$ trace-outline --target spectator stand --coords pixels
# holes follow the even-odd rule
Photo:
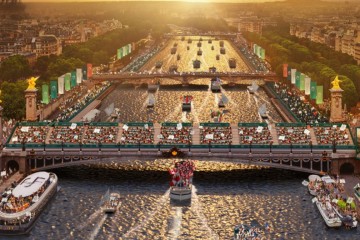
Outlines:
[[[43,146],[45,143],[46,138],[47,134],[49,131],[49,123],[47,122],[18,122],[13,129],[13,130],[10,136],[7,141],[6,146],[9,147],[36,147]]]
[[[185,144],[187,145],[192,144],[193,127],[191,123],[173,123],[167,122],[161,124],[161,130],[160,135],[156,136],[159,140],[159,144],[169,145],[180,144]]]
[[[276,123],[275,125],[278,138],[279,145],[302,145],[309,146],[311,139],[310,131],[305,123]]]
[[[230,123],[200,123],[199,127],[200,131],[200,144],[219,145],[227,145],[232,142],[232,135],[231,130]]]
[[[153,145],[154,143],[154,127],[153,123],[149,122],[142,123],[134,122],[128,122],[130,123],[125,123],[122,127],[122,134],[120,140],[120,144],[123,145],[137,145],[141,144],[142,146],[145,145]]]
[[[317,143],[317,145],[332,145],[345,146],[343,145],[349,146],[353,146],[355,142],[349,127],[348,124],[338,123],[319,123],[317,124],[313,124],[312,126],[316,137]]]
[[[238,123],[238,128],[239,132],[238,132],[240,140],[240,145],[250,145],[248,144],[257,145],[268,145],[272,144],[273,140],[273,138],[270,131],[271,130],[271,126],[270,125],[269,127],[267,123]]]
[[[62,146],[69,147],[78,147],[82,141],[84,127],[84,123],[78,123],[60,122],[56,122],[50,135],[49,140],[49,145],[58,147],[60,143]]]
[[[100,144],[104,147],[112,145],[113,146],[117,144],[116,140],[117,140],[119,133],[119,125],[118,123],[110,122],[91,122],[93,123],[85,124],[84,128],[84,132],[83,136],[82,143],[84,147],[94,147]]]

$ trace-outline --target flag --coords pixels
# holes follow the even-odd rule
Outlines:
[[[65,91],[69,91],[71,88],[71,73],[66,73],[65,76]]]
[[[305,89],[305,74],[301,73],[300,80],[300,89],[299,87],[300,91],[304,91]]]
[[[57,80],[51,80],[50,85],[50,91],[51,99],[53,99],[57,98],[58,92],[58,84]]]
[[[283,76],[284,78],[288,77],[288,64],[283,64]]]
[[[93,64],[89,63],[87,65],[87,79],[90,79],[91,78],[93,74],[92,69],[92,65]]]
[[[322,104],[323,102],[323,86],[317,86],[316,89],[316,104]]]
[[[72,71],[71,74],[71,80],[70,85],[71,83],[71,88],[75,87],[77,85],[76,72],[77,71]]]
[[[117,50],[117,60],[121,59],[122,57],[122,49],[120,48],[118,49]]]
[[[83,76],[82,80],[87,80],[87,66],[86,65],[82,67],[82,78]]]
[[[311,81],[310,77],[306,76],[305,77],[305,95],[310,95]]]
[[[61,75],[63,76],[58,77],[58,94],[64,94],[64,83],[65,75]]]
[[[300,89],[300,80],[301,72],[297,71],[296,70],[295,80],[295,84],[298,89]]]
[[[128,44],[129,53],[133,52],[132,51],[132,45],[130,44]]]
[[[257,46],[258,48],[257,44],[254,44],[253,47],[253,51],[255,55],[257,51]]]
[[[262,60],[265,60],[265,49],[261,48],[260,49],[260,56]]]
[[[315,81],[311,81],[310,86],[310,95],[311,99],[315,100],[317,95],[317,83]]]
[[[77,68],[76,71],[76,80],[77,84],[80,84],[82,81],[83,76],[82,75],[82,69],[81,68]]]
[[[45,84],[43,84],[42,87],[42,103],[47,104],[49,103],[49,85]]]
[[[287,69],[287,80],[290,81],[291,81],[291,67],[288,66]]]
[[[296,73],[296,69],[291,69],[291,83],[294,84],[296,83],[295,75]]]
[[[132,49],[131,47],[132,51],[135,51],[136,47],[135,42],[132,43]]]

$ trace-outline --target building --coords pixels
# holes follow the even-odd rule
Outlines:
[[[31,44],[32,46],[32,50],[36,55],[36,57],[44,56],[48,56],[53,54],[55,55],[59,55],[62,53],[62,49],[60,41],[53,35],[43,35],[41,36],[32,38]]]

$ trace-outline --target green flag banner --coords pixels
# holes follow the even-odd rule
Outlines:
[[[121,57],[122,52],[121,54],[122,50],[120,47],[118,50],[117,48],[117,58],[118,60],[121,59],[122,55]]]
[[[322,104],[323,102],[323,86],[318,86],[316,87],[317,91],[316,100],[316,104]]]
[[[265,60],[265,49],[261,48],[260,51],[260,56],[262,60]]]
[[[76,71],[72,71],[71,74],[71,88],[75,87],[77,84]]]
[[[58,84],[57,80],[51,80],[50,85],[51,99],[53,99],[57,98],[58,94]]]
[[[300,88],[300,80],[301,72],[297,71],[296,70],[295,79],[295,84],[298,89]]]
[[[65,91],[67,91],[71,90],[71,73],[66,73],[65,76]]]
[[[317,95],[317,83],[315,81],[311,81],[310,86],[310,95],[311,99],[315,100]]]
[[[305,74],[301,73],[300,80],[300,88],[298,88],[302,91],[306,90],[305,89]]]
[[[45,84],[43,84],[42,87],[42,103],[47,104],[49,103],[49,85]]]

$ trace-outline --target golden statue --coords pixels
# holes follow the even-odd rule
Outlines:
[[[331,82],[333,86],[332,89],[333,90],[342,90],[339,85],[340,82],[343,82],[337,78],[339,77],[337,75],[334,80]]]
[[[36,84],[36,82],[39,77],[31,77],[31,78],[27,80],[29,85],[28,84],[28,88],[25,90],[37,90],[35,86]]]
[[[0,89],[0,97],[2,92]],[[1,105],[2,101],[0,98],[0,103]]]

